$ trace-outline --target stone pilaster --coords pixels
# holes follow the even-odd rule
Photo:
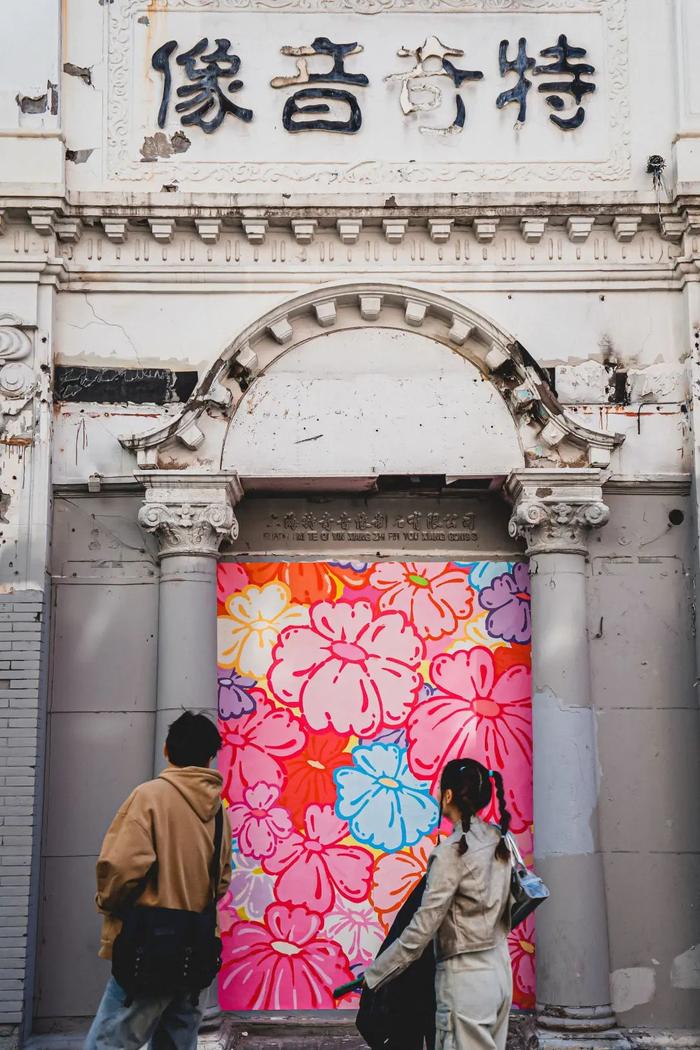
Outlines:
[[[532,603],[535,866],[550,887],[551,897],[536,915],[538,966],[537,976],[538,1022],[542,1044],[590,1046],[602,1040],[623,1041],[611,1006],[606,898],[598,832],[598,768],[595,714],[592,707],[586,605],[586,566],[588,534],[608,520],[609,511],[603,500],[598,470],[539,471],[534,469],[515,472],[506,484],[514,506],[510,526],[511,535],[524,538],[530,559]]]
[[[157,707],[154,764],[156,772],[163,764],[162,747],[169,723],[186,709],[216,713],[216,570],[219,547],[224,540],[236,539],[238,527],[233,509],[242,492],[236,475],[164,471],[144,471],[137,475],[146,487],[145,500],[139,513],[139,522],[145,530],[155,535],[159,543],[160,574]]]

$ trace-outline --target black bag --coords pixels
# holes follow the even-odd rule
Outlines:
[[[435,1043],[435,960],[432,941],[419,958],[397,977],[374,990],[363,988],[355,1026],[372,1050],[424,1050],[433,1050]],[[420,906],[426,884],[426,876],[423,876],[399,910],[379,951],[379,955],[400,936]]]
[[[132,906],[121,914],[123,926],[113,945],[112,975],[127,994],[127,1006],[135,999],[189,993],[195,997],[214,980],[222,964],[222,944],[216,933],[216,898],[220,874],[220,858],[223,828],[223,812],[220,806],[215,819],[214,856],[210,870],[213,882],[212,900],[202,912],[146,906]]]

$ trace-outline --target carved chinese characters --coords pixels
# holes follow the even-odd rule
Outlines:
[[[204,37],[189,50],[177,56],[177,64],[183,67],[190,83],[178,87],[176,93],[181,100],[174,108],[181,115],[180,121],[183,126],[197,125],[207,134],[215,132],[223,122],[228,113],[245,122],[250,122],[253,117],[253,111],[238,105],[228,96],[241,90],[243,82],[235,78],[242,62],[237,54],[230,54],[231,42],[224,38],[218,38],[214,49],[208,51],[208,38]],[[166,123],[172,86],[171,57],[179,45],[172,39],[156,50],[152,57],[153,68],[163,75],[163,92],[158,117],[158,124],[161,129]]]
[[[312,86],[297,91],[286,101],[283,112],[283,126],[288,132],[325,131],[353,134],[360,129],[362,122],[361,110],[356,96],[346,89]],[[310,46],[286,46],[281,49],[283,54],[297,57],[297,76],[276,76],[269,82],[273,88],[284,88],[308,84],[341,84],[366,87],[369,81],[365,74],[345,71],[345,59],[363,52],[363,48],[355,42],[343,44],[335,43],[326,37],[316,37]],[[327,56],[332,59],[332,68],[323,72],[309,71],[308,57]],[[345,104],[350,109],[345,119],[322,117],[315,114],[328,114],[332,111],[329,102]],[[312,114],[312,120],[303,118]],[[296,115],[301,115],[301,119],[295,120]]]
[[[420,124],[418,129],[423,133],[452,134],[461,132],[466,120],[466,108],[459,89],[464,82],[481,80],[484,76],[483,71],[472,71],[458,68],[450,61],[451,57],[463,57],[464,51],[458,48],[446,47],[437,37],[433,36],[425,40],[423,45],[412,50],[402,46],[397,53],[401,57],[415,57],[415,66],[407,72],[391,74],[384,80],[400,80],[402,84],[400,102],[403,113],[427,112],[437,108],[442,102],[441,88],[429,81],[433,78],[449,78],[457,89],[455,97],[456,112],[452,124],[442,129]]]
[[[542,63],[529,53],[528,38],[520,36],[516,49],[509,39],[500,40],[497,55],[484,55],[480,63],[484,68],[466,68],[454,60],[464,59],[467,40],[453,40],[447,45],[434,34],[414,46],[401,46],[393,52],[401,59],[413,60],[413,66],[382,76],[389,92],[397,81],[400,85],[400,111],[424,134],[451,136],[463,133],[467,120],[467,101],[485,89],[480,82],[499,77],[509,85],[492,97],[498,110],[517,105],[516,129],[524,125],[534,104],[528,94],[537,77],[537,95],[551,111],[548,120],[563,132],[578,130],[586,119],[585,101],[596,91],[595,66],[584,60],[588,49],[569,43],[568,35],[561,33],[554,44],[537,51]],[[290,134],[326,132],[354,135],[363,127],[362,90],[371,84],[367,75],[356,67],[357,58],[365,49],[356,41],[342,43],[321,34],[307,44],[281,46],[280,53],[296,60],[296,73],[275,75],[268,81],[271,89],[289,91],[282,110],[282,127]],[[162,77],[162,94],[156,122],[161,129],[167,125],[176,69],[182,70],[175,92],[178,100],[174,108],[183,126],[196,126],[209,135],[221,128],[227,115],[247,123],[254,119],[254,111],[233,99],[245,86],[237,77],[243,62],[226,37],[217,37],[212,47],[207,36],[177,55],[178,41],[169,39],[151,54],[151,66]],[[453,93],[452,118],[438,124],[424,122],[425,115],[441,108],[445,90]],[[259,70],[265,54],[255,54],[256,87],[249,90],[260,92]],[[538,105],[538,120],[547,113],[543,104]],[[392,52],[387,49],[387,65]]]

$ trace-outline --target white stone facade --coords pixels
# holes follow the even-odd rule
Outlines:
[[[697,1046],[700,840],[694,597],[698,545],[695,424],[700,362],[700,12],[696,0],[37,0],[0,3],[0,231],[0,531],[1,916],[0,1032],[10,1043],[70,1027],[89,1014],[105,975],[93,962],[92,871],[101,833],[115,806],[151,770],[169,712],[213,689],[212,591],[217,553],[286,557],[329,556],[327,547],[266,541],[249,508],[278,494],[370,494],[386,477],[412,484],[464,485],[512,503],[511,536],[493,524],[480,554],[526,550],[534,565],[537,855],[562,899],[582,901],[569,917],[552,909],[540,932],[541,1040]],[[334,85],[355,94],[363,122],[353,133],[285,129],[284,102],[308,83],[298,62],[327,71],[329,59],[288,54],[320,36],[361,45],[344,66],[369,82]],[[551,77],[528,68],[527,119],[520,123],[517,100],[495,103],[519,78],[499,71],[499,41],[513,62],[521,36],[537,64],[564,33],[594,67],[579,126],[563,129],[550,118],[578,121],[579,102],[551,105]],[[241,68],[221,80],[227,100],[253,112],[249,121],[230,111],[213,131],[189,121],[183,54],[201,40],[229,39]],[[410,72],[430,38],[421,95],[392,74]],[[563,651],[553,653],[546,640],[564,619],[572,625]],[[458,69],[484,73],[457,86],[438,44]],[[324,119],[347,120],[354,106],[341,100]],[[203,122],[220,112],[216,94]],[[573,928],[576,948],[560,948]],[[166,66],[173,90],[165,106]]]

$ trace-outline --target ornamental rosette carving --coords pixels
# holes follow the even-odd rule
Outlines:
[[[590,530],[604,526],[609,518],[609,507],[599,499],[580,503],[572,502],[549,502],[525,499],[516,505],[509,523],[509,532],[512,538],[525,538],[528,554],[555,553],[587,553],[587,535]]]
[[[176,554],[189,555],[216,555],[224,540],[235,540],[238,535],[238,523],[232,507],[224,503],[211,503],[203,505],[146,502],[139,511],[138,520],[144,530],[156,536],[160,549],[160,556]]]

